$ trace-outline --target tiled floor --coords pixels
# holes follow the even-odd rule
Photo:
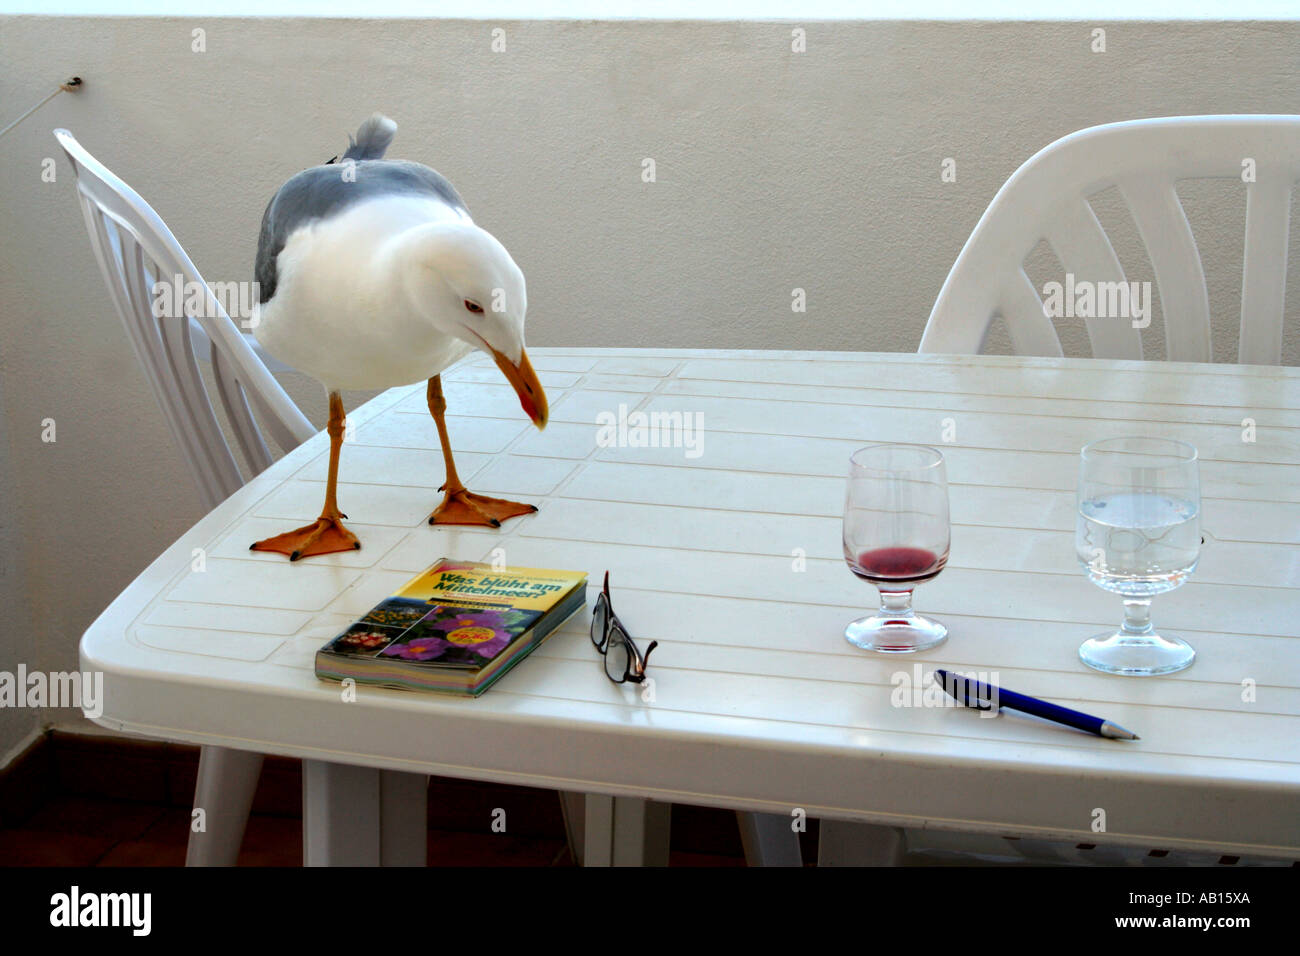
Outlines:
[[[103,798],[55,797],[39,809],[20,826],[0,830],[0,861],[9,866],[183,866],[190,815],[187,809]],[[565,841],[543,836],[524,836],[433,829],[428,835],[428,863],[432,866],[568,866],[572,864]],[[301,820],[295,817],[254,814],[250,819],[238,864],[246,866],[300,866],[302,858]],[[673,851],[670,866],[744,866],[743,858],[720,854]]]
[[[184,863],[198,753],[193,747],[55,733],[0,774],[0,866],[178,866]],[[558,796],[551,791],[432,778],[428,794],[428,863],[435,866],[571,866]],[[301,764],[282,758],[266,759],[238,864],[250,866],[301,866]],[[734,814],[702,808],[675,807],[671,866],[744,866]],[[491,822],[499,809],[507,811],[508,833],[492,833]]]

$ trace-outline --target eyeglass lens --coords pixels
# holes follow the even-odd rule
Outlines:
[[[603,593],[597,597],[593,612],[590,635],[593,644],[598,647],[602,647],[605,642],[608,613],[608,603]]]
[[[630,669],[631,652],[625,635],[620,627],[615,626],[610,629],[608,645],[605,650],[605,670],[608,677],[615,682],[624,682]]]

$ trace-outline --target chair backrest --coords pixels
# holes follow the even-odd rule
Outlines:
[[[1242,182],[1246,195],[1246,221],[1238,359],[1245,364],[1280,364],[1292,188],[1300,177],[1300,115],[1234,115],[1171,117],[1115,123],[1081,130],[1050,144],[1025,162],[1001,188],[975,227],[941,289],[921,341],[919,352],[978,353],[994,317],[1001,314],[1018,354],[1062,355],[1060,341],[1040,294],[1026,274],[1023,263],[1040,241],[1047,241],[1068,273],[1118,297],[1119,284],[1129,281],[1088,199],[1115,186],[1130,210],[1148,254],[1161,300],[1168,360],[1209,361],[1212,357],[1209,300],[1199,252],[1175,187],[1179,179],[1232,178]],[[1085,319],[1095,358],[1142,358],[1141,334],[1130,320],[1103,315]]]
[[[205,507],[211,509],[246,482],[216,415],[195,358],[195,349],[208,346],[215,388],[233,434],[250,468],[257,474],[274,461],[249,406],[250,397],[273,441],[286,451],[315,434],[316,430],[275,380],[159,215],[130,187],[84,149],[66,129],[53,131],[73,166],[90,241],[111,298],[162,411],[192,473]],[[170,308],[156,308],[155,282],[171,285]],[[205,305],[194,307],[200,295]]]

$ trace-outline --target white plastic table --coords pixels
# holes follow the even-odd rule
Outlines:
[[[351,414],[355,431],[343,449],[339,499],[364,550],[297,562],[248,550],[249,542],[315,517],[322,495],[328,441],[322,433],[285,457],[189,530],[117,598],[82,638],[82,667],[105,672],[104,726],[142,735],[305,758],[307,862],[401,861],[419,857],[425,773],[587,792],[588,862],[642,860],[642,810],[672,801],[844,821],[1278,857],[1300,851],[1300,369],[1137,362],[893,354],[540,349],[533,355],[552,405],[551,426],[538,434],[491,363],[471,360],[446,375],[450,427],[461,473],[471,489],[536,502],[541,511],[496,530],[429,527],[443,468],[422,385],[391,390]],[[587,570],[594,591],[609,568],[616,611],[636,637],[661,642],[652,659],[653,695],[606,680],[581,614],[479,700],[362,688],[355,703],[312,675],[315,650],[405,580],[442,556],[491,561],[495,548],[508,564]],[[1156,624],[1186,637],[1199,653],[1192,668],[1167,678],[1133,679],[1092,673],[1076,659],[1078,643],[1121,618],[1121,601],[1089,584],[1075,562],[1072,537],[1078,448],[1091,438],[1138,433],[1192,441],[1202,453],[1204,552],[1191,584],[1154,600]],[[875,591],[852,576],[841,558],[840,523],[847,459],[854,448],[876,441],[926,442],[945,451],[951,485],[952,551],[946,571],[917,591],[917,607],[949,624],[949,641],[918,657],[874,657],[845,643],[842,626],[875,602]],[[1136,743],[1108,741],[1012,714],[989,719],[963,708],[898,706],[900,682],[938,666],[992,673],[1002,685],[1110,718],[1142,735]],[[638,443],[635,411],[700,416],[700,445]],[[595,422],[602,413],[634,427],[601,435]]]

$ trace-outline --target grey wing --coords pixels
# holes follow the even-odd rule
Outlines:
[[[434,198],[468,217],[468,210],[463,200],[449,181],[432,169],[419,163],[396,160],[361,160],[351,170],[347,162],[317,166],[295,175],[272,198],[265,211],[262,221],[255,264],[255,277],[259,286],[259,302],[264,304],[274,296],[277,282],[277,259],[289,238],[295,231],[308,223],[334,215],[359,202],[384,196],[405,195]]]
[[[277,277],[277,260],[279,253],[283,248],[287,231],[281,231],[277,239],[274,210],[279,195],[278,191],[264,211],[260,230],[255,265],[255,278],[258,288],[258,300],[261,305],[267,303],[274,295]]]

